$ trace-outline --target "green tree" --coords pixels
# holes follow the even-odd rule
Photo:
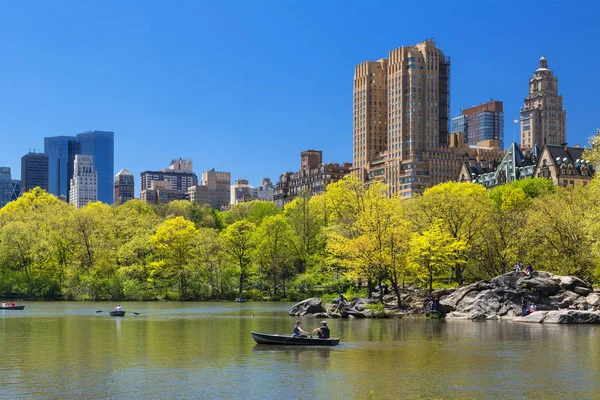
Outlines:
[[[252,261],[252,256],[255,245],[254,236],[256,229],[256,225],[245,220],[241,220],[229,225],[221,234],[221,240],[225,251],[228,255],[235,263],[238,269],[239,275],[238,295],[242,296],[243,287],[249,275],[249,267]]]
[[[196,258],[195,249],[197,242],[198,231],[195,227],[193,223],[181,217],[164,220],[158,227],[155,234],[151,236],[150,241],[155,246],[159,262],[153,263],[155,270],[153,274],[156,274],[167,279],[174,277],[177,279],[179,292],[179,299],[184,300],[188,299],[187,290],[187,282],[194,269],[194,262]]]
[[[282,286],[285,297],[286,289],[286,281],[292,277],[293,265],[293,249],[292,245],[293,237],[293,232],[286,219],[283,215],[279,214],[278,215],[265,217],[262,224],[256,229],[254,237],[255,237],[256,248],[254,253],[256,262],[260,268],[259,275],[265,278],[266,281],[270,283],[273,290],[273,296],[278,297],[278,288]]]
[[[429,288],[432,291],[434,276],[445,272],[459,264],[466,263],[462,256],[468,247],[463,240],[457,239],[450,234],[438,223],[434,223],[430,228],[421,233],[416,233],[412,238],[408,254],[410,262],[410,266],[418,277],[427,279]]]

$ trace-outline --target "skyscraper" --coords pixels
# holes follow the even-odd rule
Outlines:
[[[98,200],[111,205],[113,201],[114,155],[114,132],[88,131],[79,134],[75,137],[63,136],[45,138],[44,152],[49,158],[49,192],[58,196],[62,196],[69,200],[71,178],[73,176],[75,154],[84,154],[93,156],[94,167],[98,172],[99,186],[98,191],[99,195]]]
[[[21,191],[26,192],[36,187],[41,187],[44,191],[49,191],[49,159],[48,155],[41,153],[32,153],[30,152],[22,157],[21,162]]]
[[[10,167],[0,167],[0,209],[12,200],[12,186],[11,171]]]
[[[529,80],[529,95],[524,101],[524,105],[521,109],[521,144],[523,148],[531,148],[536,145],[541,148],[544,144],[553,145],[560,145],[566,143],[566,111],[563,107],[562,101],[563,101],[562,95],[558,95],[558,79],[548,67],[548,63],[546,57],[542,56],[539,62],[539,67],[534,73],[534,77]]]
[[[69,202],[77,208],[81,208],[90,202],[94,202],[98,200],[98,176],[97,172],[93,167],[93,156],[76,154],[74,162],[74,173],[70,185]]]
[[[76,138],[68,136],[59,136],[55,137],[48,137],[44,138],[44,152],[48,157],[48,191],[56,196],[62,197],[68,200],[70,185],[70,181],[73,176],[73,165],[77,147]]]
[[[11,192],[11,200],[16,200],[20,197],[21,193],[21,181],[19,180],[12,179],[11,182],[12,191]]]
[[[115,192],[114,204],[122,204],[129,200],[134,199],[134,176],[129,171],[125,169],[121,169],[115,176],[114,181],[114,194]]]
[[[97,171],[98,177],[98,200],[107,204],[112,204],[114,200],[114,196],[113,192],[114,186],[114,133],[102,131],[90,131],[77,134],[77,154],[91,155],[93,160],[93,168]]]
[[[499,148],[504,149],[504,123],[503,102],[490,100],[489,102],[468,108],[462,110],[461,115],[457,116],[452,119],[452,132],[461,132],[465,134],[465,142],[470,145],[476,145],[481,142],[491,140],[495,140],[499,142]]]
[[[354,173],[366,180],[378,179],[388,183],[391,193],[400,193],[405,197],[420,192],[435,181],[438,170],[429,160],[438,156],[424,154],[449,145],[450,61],[431,39],[413,46],[404,46],[391,51],[388,58],[364,62],[355,67],[354,84],[354,156],[353,161]],[[449,175],[444,170],[444,176],[453,177],[456,171]]]

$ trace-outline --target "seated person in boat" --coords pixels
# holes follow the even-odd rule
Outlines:
[[[121,311],[122,309],[123,308],[119,305],[121,304],[117,305],[114,309],[114,311]]]
[[[306,338],[309,333],[301,328],[300,326],[302,321],[296,320],[292,335],[294,337],[299,337]]]
[[[330,331],[328,327],[327,326],[327,322],[325,321],[321,321],[321,327],[318,327],[313,330],[312,334],[316,334],[319,339],[329,339],[330,337]]]

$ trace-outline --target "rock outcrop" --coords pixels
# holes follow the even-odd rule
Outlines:
[[[325,313],[326,311],[322,304],[321,298],[310,298],[294,305],[288,314],[292,316],[304,316],[308,314],[314,315],[320,313]]]
[[[503,317],[511,317],[517,321],[543,323],[600,323],[600,312],[577,310],[560,310],[569,308],[588,309],[600,305],[600,293],[595,293],[590,285],[580,279],[570,276],[560,276],[540,271],[527,276],[520,272],[511,272],[492,279],[478,282],[455,289],[444,289],[431,292],[423,289],[403,288],[401,292],[401,304],[398,308],[398,301],[394,293],[383,296],[384,307],[375,313],[368,305],[379,303],[379,295],[370,299],[357,297],[339,306],[333,302],[324,307],[320,298],[310,298],[294,305],[288,314],[296,316],[312,315],[318,318],[352,318],[422,316],[430,299],[436,295],[440,301],[440,307],[446,318],[465,319],[476,321],[496,320]],[[526,317],[521,317],[521,298],[526,299],[529,303],[535,302],[538,311]]]
[[[545,311],[556,310],[572,306],[592,306],[596,303],[600,303],[600,296],[594,293],[590,285],[579,279],[569,276],[559,276],[539,271],[527,276],[522,273],[516,272],[507,273],[490,280],[482,281],[464,286],[445,296],[440,296],[440,305],[443,313],[457,313],[461,316],[465,314],[471,318],[478,317],[502,316],[515,317],[521,314],[520,306],[522,296],[529,302],[535,302],[537,310]]]
[[[537,311],[525,317],[520,317],[513,319],[513,321],[520,322],[555,324],[600,324],[600,312],[596,311],[565,310],[564,310],[560,310],[556,311]]]

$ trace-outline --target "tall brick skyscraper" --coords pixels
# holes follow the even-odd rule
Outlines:
[[[534,77],[529,80],[529,95],[524,101],[524,106],[521,110],[521,146],[524,148],[531,148],[536,144],[541,148],[544,144],[553,145],[560,145],[566,142],[566,109],[563,108],[562,101],[562,95],[558,95],[558,78],[554,76],[552,70],[548,69],[548,63],[546,58],[542,56],[539,62],[539,67],[534,73]]]
[[[391,193],[400,193],[405,197],[422,192],[424,188],[443,180],[453,179],[452,174],[458,172],[445,165],[437,165],[430,161],[439,157],[431,152],[444,152],[449,143],[450,75],[450,61],[431,39],[413,46],[404,46],[390,51],[388,58],[363,62],[355,67],[354,84],[354,143],[353,166],[356,174],[366,180],[383,180],[389,184]]]

